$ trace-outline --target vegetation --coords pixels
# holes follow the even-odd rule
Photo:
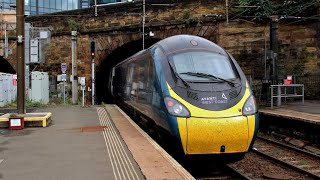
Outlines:
[[[317,0],[286,0],[282,1],[278,0],[231,0],[230,4],[231,10],[234,14],[235,17],[242,17],[249,18],[253,20],[262,20],[266,18],[270,18],[271,15],[279,15],[285,17],[291,16],[300,17],[308,17],[316,15],[318,6]]]
[[[198,16],[192,14],[189,9],[185,9],[182,13],[181,19],[184,21],[185,21],[185,22],[188,26],[193,23],[197,23],[198,26],[201,22],[199,18],[200,17],[196,17]]]
[[[72,31],[78,31],[80,29],[81,25],[78,21],[77,23],[74,19],[69,19],[68,22],[69,30]]]
[[[26,103],[26,107],[39,107],[48,106],[44,104],[43,104],[40,102],[34,102],[30,100],[27,100]],[[11,103],[4,106],[4,108],[10,108],[17,107],[17,101],[15,101]]]

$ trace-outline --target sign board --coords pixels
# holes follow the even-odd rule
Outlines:
[[[39,63],[39,59],[38,55],[39,49],[39,43],[38,39],[31,39],[30,42],[30,63]]]
[[[85,86],[85,77],[78,77],[78,81],[81,86]]]
[[[40,39],[45,39],[49,37],[48,32],[46,31],[40,31]]]
[[[61,81],[66,81],[67,76],[66,75],[64,72],[62,75],[61,73]]]
[[[24,117],[11,117],[13,118],[9,118],[9,129],[13,130],[14,129],[23,129],[24,127]]]
[[[61,63],[61,70],[63,74],[64,72],[64,75],[67,69],[67,64],[65,63]]]
[[[12,84],[13,86],[17,86],[17,74],[13,74],[12,79]]]

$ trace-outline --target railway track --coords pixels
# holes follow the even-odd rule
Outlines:
[[[297,148],[271,140],[265,138],[259,137],[255,143],[255,148],[254,152],[271,160],[277,162],[282,165],[297,171],[310,177],[316,179],[320,179],[320,156],[309,152],[304,150],[301,150]]]
[[[244,159],[235,163],[230,164],[231,167],[235,169],[249,179],[280,179],[297,180],[301,180],[316,179],[311,177],[305,175],[305,174],[290,168],[282,164],[279,164],[279,162],[274,160],[255,152],[251,152],[247,153]]]
[[[220,163],[216,163],[212,162],[213,163],[202,164],[202,165],[191,163],[189,163],[188,167],[184,167],[198,180],[222,180],[220,179],[227,180],[250,180],[252,179],[248,177],[237,170],[231,166],[227,164]]]

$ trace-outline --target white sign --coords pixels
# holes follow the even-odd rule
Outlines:
[[[61,69],[62,73],[65,73],[67,69],[67,64],[65,63],[61,63]]]
[[[67,74],[61,74],[61,81],[66,81],[67,76],[65,75]]]
[[[39,61],[38,53],[39,51],[39,43],[38,39],[31,39],[30,42],[30,63],[38,63]]]
[[[19,119],[10,119],[10,125],[13,126],[21,126],[21,120]]]
[[[46,31],[40,31],[40,39],[44,39],[48,38],[48,32]]]
[[[85,86],[85,77],[78,77],[79,84],[82,86]]]

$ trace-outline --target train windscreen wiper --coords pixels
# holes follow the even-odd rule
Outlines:
[[[190,86],[187,81],[186,82],[183,78],[182,79],[179,75],[174,69],[169,60],[169,65],[171,70],[174,74],[176,78],[181,80],[184,85],[188,88],[190,87]]]
[[[220,80],[225,82],[234,87],[235,87],[235,83],[232,82],[228,80],[224,79],[220,77],[215,76],[211,74],[195,72],[184,72],[179,74],[185,74],[198,77],[208,78],[216,80]]]

